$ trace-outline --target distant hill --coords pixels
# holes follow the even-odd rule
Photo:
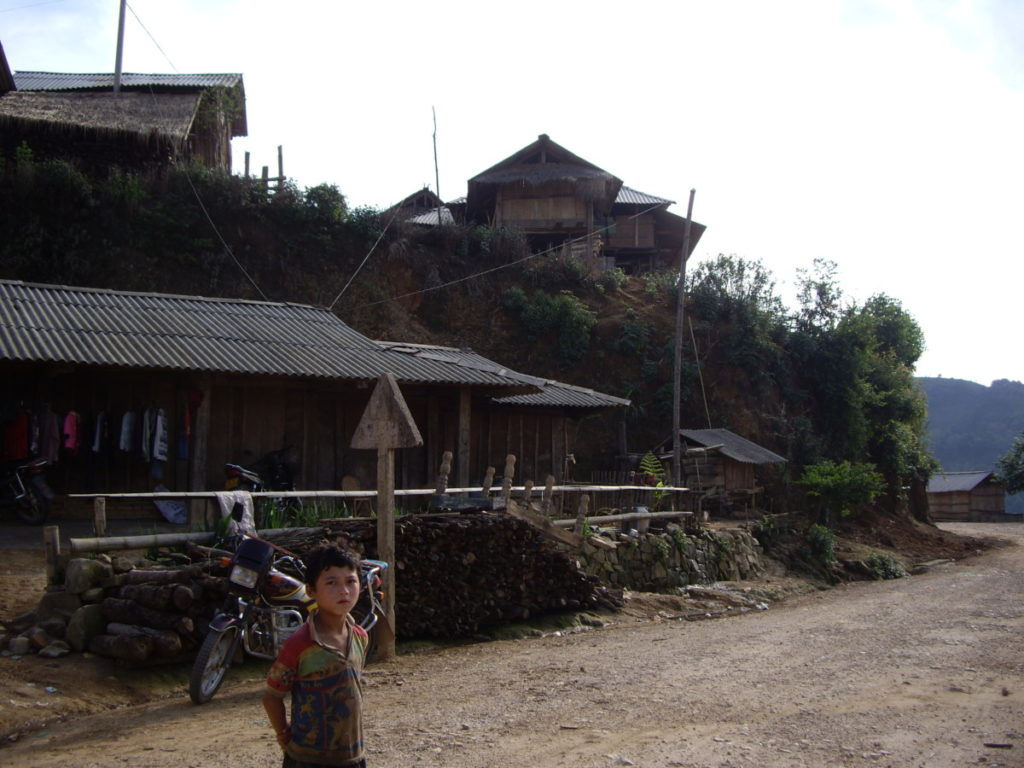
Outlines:
[[[931,449],[945,471],[995,470],[995,461],[1012,447],[1014,439],[1024,431],[1024,383],[1007,380],[996,380],[989,387],[967,380],[923,377],[916,380],[928,399]],[[1007,498],[1007,509],[1024,515],[1024,494]]]

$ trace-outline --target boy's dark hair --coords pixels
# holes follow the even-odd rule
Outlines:
[[[329,543],[320,545],[303,557],[306,572],[305,579],[306,585],[315,588],[317,580],[322,572],[331,567],[350,568],[358,574],[360,570],[360,555],[335,543]]]

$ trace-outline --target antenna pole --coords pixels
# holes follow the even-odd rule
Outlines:
[[[675,336],[675,355],[673,385],[673,441],[672,480],[676,487],[682,487],[681,466],[682,449],[680,432],[681,428],[681,374],[685,292],[686,263],[688,259],[693,205],[696,190],[691,188],[685,226],[677,290],[677,310]]]
[[[119,17],[114,80],[113,91],[119,94],[121,87],[121,82],[123,49],[125,20],[126,0],[120,0],[120,8]]]

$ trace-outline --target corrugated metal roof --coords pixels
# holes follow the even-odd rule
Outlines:
[[[431,359],[512,378],[540,388],[540,392],[519,394],[491,398],[495,404],[542,407],[560,407],[598,409],[629,406],[629,400],[558,381],[535,377],[513,371],[468,349],[429,345],[382,341],[382,345],[395,351],[401,350],[425,360]]]
[[[785,458],[742,437],[726,429],[718,429],[680,430],[680,434],[687,440],[702,446],[722,445],[721,453],[741,463],[758,464],[769,464],[787,462]]]
[[[993,471],[969,471],[967,472],[952,472],[935,474],[928,480],[927,493],[936,493],[966,491],[971,491],[993,476]]]
[[[454,219],[450,210],[446,205],[441,207],[433,209],[415,216],[409,217],[406,221],[410,223],[431,226],[437,226],[439,218],[442,224],[454,224]]]
[[[466,384],[520,390],[530,386],[516,377],[389,350],[358,333],[326,309],[304,305],[129,292],[37,284],[0,280],[0,360],[63,362],[91,365],[329,378],[347,380],[372,380],[389,371],[401,382]]]
[[[622,185],[615,200],[616,204],[658,205],[662,204],[667,205],[675,204],[675,201],[653,196]]]
[[[20,71],[13,74],[18,91],[46,91],[104,89],[113,89],[114,73],[65,73],[26,71]],[[207,88],[219,86],[231,88],[242,83],[242,75],[238,73],[204,74],[155,74],[121,73],[121,83],[124,88],[155,86],[164,87],[197,88]]]

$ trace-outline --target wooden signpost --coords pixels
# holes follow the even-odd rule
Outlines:
[[[351,447],[355,449],[377,449],[377,548],[378,559],[389,563],[384,575],[384,615],[377,625],[377,659],[388,660],[395,656],[395,494],[394,449],[421,446],[423,440],[393,375],[387,372],[381,375],[353,436]]]

